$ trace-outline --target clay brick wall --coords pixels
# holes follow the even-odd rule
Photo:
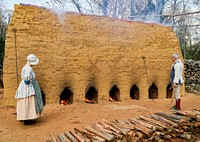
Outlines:
[[[48,103],[59,102],[59,96],[66,86],[74,93],[74,101],[83,101],[85,97],[85,93],[92,85],[97,89],[99,100],[108,99],[110,89],[115,85],[120,89],[121,99],[130,99],[130,89],[135,83],[139,89],[140,99],[144,99],[148,98],[148,92],[149,86],[142,57],[145,57],[150,84],[154,82],[158,89],[158,98],[166,98],[166,88],[169,83],[169,72],[171,64],[170,55],[175,52],[181,54],[177,37],[175,33],[169,28],[163,26],[133,22],[123,21],[109,18],[94,16],[88,16],[69,13],[63,15],[64,18],[62,22],[57,15],[46,9],[33,6],[15,5],[14,14],[7,32],[4,66],[5,105],[15,105],[15,94],[17,87],[16,79],[15,62],[14,37],[13,28],[17,28],[17,45],[19,70],[19,81],[21,81],[20,75],[21,69],[26,63],[26,57],[31,53],[35,54],[40,59],[40,63],[34,68],[37,78],[46,97]],[[184,92],[184,87],[182,91]]]

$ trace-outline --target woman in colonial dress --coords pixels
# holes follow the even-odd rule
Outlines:
[[[32,124],[36,122],[35,119],[39,117],[40,116],[44,106],[41,92],[38,82],[35,80],[36,76],[34,72],[32,67],[38,64],[39,63],[39,59],[33,54],[30,54],[27,58],[27,63],[22,69],[21,74],[21,78],[22,80],[16,92],[17,105],[16,110],[17,108],[17,120],[21,121],[22,122],[26,125]]]

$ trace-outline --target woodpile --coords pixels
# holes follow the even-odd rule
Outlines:
[[[162,112],[158,112],[154,114],[148,115],[142,115],[135,118],[130,118],[126,120],[118,120],[108,121],[104,119],[100,122],[93,124],[81,130],[74,127],[74,131],[67,131],[60,134],[56,137],[51,133],[51,139],[46,142],[103,142],[110,141],[115,142],[113,141],[120,142],[136,142],[145,141],[143,142],[152,141],[156,141],[160,142],[168,140],[173,140],[177,138],[181,138],[195,141],[200,140],[199,134],[200,130],[200,110],[192,110],[194,111],[175,112],[172,114],[167,114]]]
[[[185,63],[185,77],[186,91],[194,93],[200,94],[200,61],[198,61],[186,60]]]

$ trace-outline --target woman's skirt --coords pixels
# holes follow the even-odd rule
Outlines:
[[[35,97],[33,94],[32,96],[24,98],[18,99],[17,100],[17,120],[28,120],[35,119],[39,117],[39,114],[36,113],[35,101]]]

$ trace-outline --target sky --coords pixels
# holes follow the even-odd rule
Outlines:
[[[14,4],[24,3],[25,4],[31,4],[41,6],[45,6],[45,2],[48,0],[4,0],[5,4],[6,4],[6,8],[14,10]]]

